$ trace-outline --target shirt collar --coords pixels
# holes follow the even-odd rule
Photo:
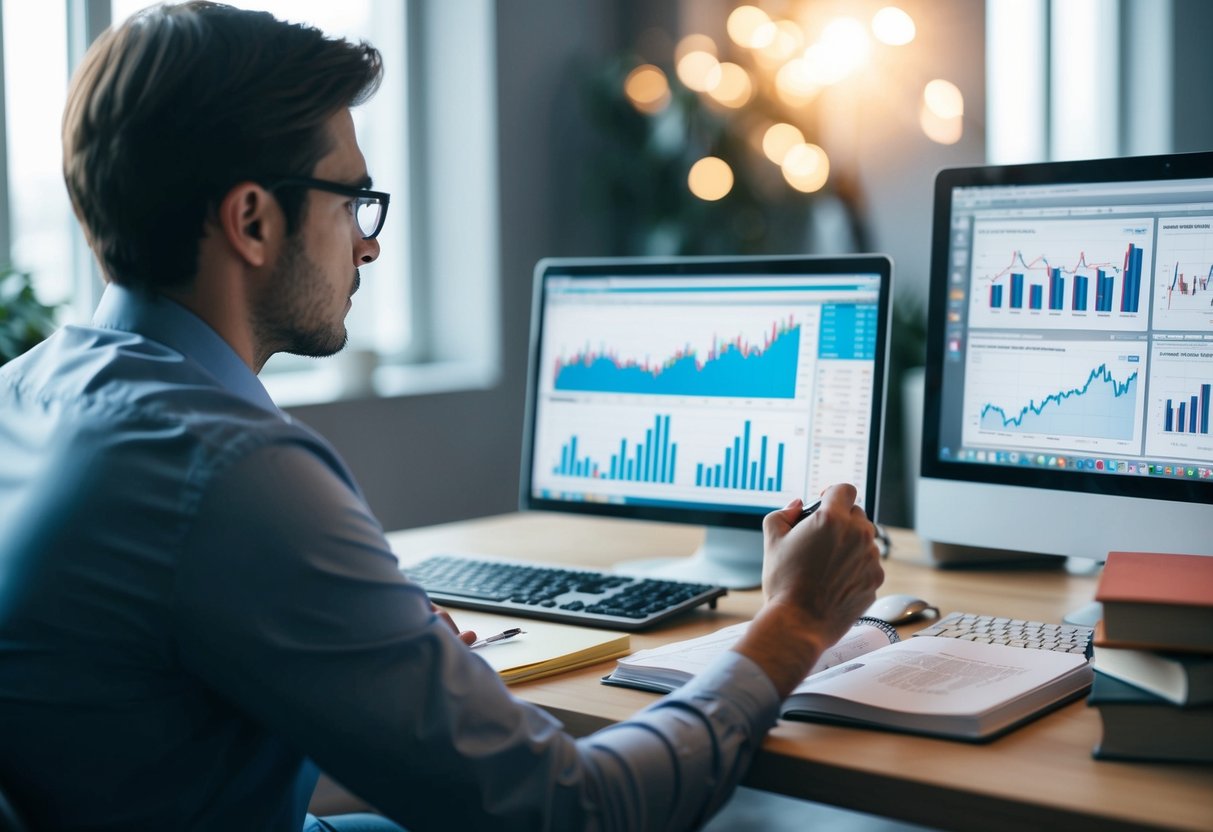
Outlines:
[[[198,364],[215,378],[223,388],[256,406],[277,414],[279,410],[257,377],[222,337],[203,320],[176,302],[162,296],[133,291],[110,282],[105,290],[93,318],[93,326],[130,332],[160,343],[180,353]]]

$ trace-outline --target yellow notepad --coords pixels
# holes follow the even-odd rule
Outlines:
[[[507,685],[559,673],[627,655],[630,651],[630,639],[627,633],[574,626],[552,622],[491,614],[453,608],[449,611],[460,630],[473,630],[482,638],[519,626],[524,632],[514,637],[477,648],[474,652],[490,664]]]

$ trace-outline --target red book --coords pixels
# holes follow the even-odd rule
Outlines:
[[[1108,556],[1094,597],[1103,604],[1104,635],[1108,646],[1115,646],[1202,652],[1213,652],[1213,556],[1127,552],[1111,552]]]

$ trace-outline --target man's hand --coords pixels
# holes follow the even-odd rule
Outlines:
[[[825,649],[837,642],[875,599],[875,589],[884,581],[873,525],[855,503],[856,489],[846,483],[826,489],[819,510],[801,522],[802,501],[797,500],[765,517],[763,585],[765,604],[735,649],[755,661],[770,677],[783,698],[801,681]]]
[[[431,603],[431,607],[437,616],[450,627],[453,632],[456,633],[460,640],[467,645],[470,645],[477,640],[477,634],[473,631],[469,630],[465,631],[460,631],[450,615],[446,611]]]

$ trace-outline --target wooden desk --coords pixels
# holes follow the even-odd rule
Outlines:
[[[1090,753],[1100,734],[1098,714],[1080,700],[988,744],[976,745],[869,730],[783,721],[773,730],[744,781],[749,786],[941,828],[994,830],[1053,829],[1170,829],[1213,830],[1213,767],[1093,761]],[[600,567],[635,558],[689,554],[703,537],[701,528],[537,513],[500,516],[390,534],[392,546],[404,561],[439,551],[465,551]],[[1065,612],[1091,600],[1096,579],[1058,571],[940,571],[926,564],[914,533],[892,529],[893,547],[882,592],[905,592],[925,597],[945,613],[958,610],[1057,622]],[[655,695],[600,685],[599,680],[613,665],[609,663],[512,687],[514,693],[554,713],[573,734],[582,735],[627,717],[653,701]],[[758,592],[731,592],[714,612],[703,609],[666,627],[632,636],[633,650],[694,636],[752,617],[761,601]],[[904,635],[922,624],[903,628]]]

